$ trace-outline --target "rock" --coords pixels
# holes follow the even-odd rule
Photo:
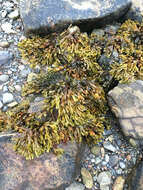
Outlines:
[[[130,19],[135,20],[141,22],[142,18],[143,8],[143,1],[141,0],[132,0],[132,5],[130,10],[125,17],[125,19]]]
[[[5,48],[9,47],[9,43],[6,41],[1,41],[0,43],[0,47]]]
[[[15,33],[16,33],[12,28],[12,24],[8,22],[6,22],[2,24],[1,27],[4,32],[8,34]]]
[[[16,91],[20,92],[21,91],[21,87],[22,86],[18,85],[13,86],[15,87]]]
[[[116,150],[116,149],[110,142],[107,142],[103,143],[104,148],[112,152],[115,152]]]
[[[14,99],[13,95],[10,93],[4,93],[3,96],[3,102],[4,104],[11,103]]]
[[[11,60],[12,62],[13,57],[14,56],[7,51],[0,51],[0,66],[2,66],[10,63]]]
[[[3,106],[3,104],[0,100],[0,110]]]
[[[9,18],[14,19],[18,18],[19,16],[19,10],[17,9],[15,10],[8,15]]]
[[[7,82],[9,78],[9,76],[4,74],[2,75],[0,75],[0,82]]]
[[[85,189],[84,185],[80,183],[75,182],[73,183],[68,187],[64,190],[84,190]]]
[[[42,155],[38,158],[31,160],[25,160],[25,158],[15,153],[12,148],[13,144],[12,140],[10,135],[0,135],[0,186],[2,190],[23,190],[45,190],[62,190],[69,186],[75,179],[79,174],[80,170],[80,166],[83,154],[84,154],[85,146],[80,144],[72,143],[62,144],[58,146],[64,149],[65,153],[59,157],[52,153],[46,153]]]
[[[102,172],[98,175],[97,180],[97,181],[100,185],[100,186],[104,187],[102,186],[107,186],[111,184],[111,173],[107,171],[103,171],[105,172]]]
[[[118,156],[117,155],[113,155],[112,157],[111,155],[109,162],[111,166],[112,167],[116,166],[119,160]]]
[[[108,93],[108,102],[110,107],[112,111],[118,119],[122,130],[125,136],[129,138],[131,137],[136,140],[138,140],[138,142],[142,144],[143,142],[141,139],[143,139],[143,106],[142,108],[143,102],[143,81],[139,80],[136,81],[129,84],[120,84]]]
[[[96,165],[100,163],[102,160],[98,157],[95,158],[95,163]]]
[[[83,183],[85,186],[85,187],[89,189],[92,188],[93,184],[93,179],[89,171],[85,168],[81,168],[81,173],[83,181]]]
[[[12,108],[16,106],[17,105],[19,104],[15,101],[7,105],[9,108]]]
[[[126,182],[128,185],[128,190],[142,190],[143,188],[143,161],[140,162],[133,168],[131,172],[128,176],[126,180]]]
[[[113,185],[113,190],[123,190],[124,185],[125,181],[125,180],[122,176],[118,176],[115,181]]]
[[[25,70],[21,70],[20,74],[22,78],[26,78],[27,76],[30,72],[30,70],[28,69],[23,69]]]
[[[125,163],[122,161],[121,162],[120,160],[119,165],[121,169],[125,169],[126,167]]]
[[[110,190],[109,186],[100,186],[100,190]]]
[[[98,0],[94,1],[88,0],[80,0],[80,2],[77,0],[52,0],[54,1],[46,0],[20,0],[20,13],[24,26],[25,32],[26,34],[33,33],[46,34],[50,32],[61,31],[66,28],[71,24],[80,26],[81,30],[88,31],[98,26],[104,25],[118,19],[122,16],[127,12],[131,5],[131,0],[112,0],[112,2],[108,0]]]
[[[101,154],[100,149],[102,149],[98,146],[95,146],[91,148],[92,155],[93,153],[95,156],[99,156]]]

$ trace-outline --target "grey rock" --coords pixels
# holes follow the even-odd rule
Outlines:
[[[121,169],[125,169],[126,167],[125,163],[122,161],[121,162],[120,160],[119,165]]]
[[[12,61],[13,57],[14,56],[7,51],[0,51],[0,66],[2,66],[8,64]]]
[[[130,138],[131,137],[137,140],[139,140],[139,143],[143,143],[142,138],[143,140],[143,105],[143,81],[139,80],[136,81],[129,84],[120,84],[108,93],[108,102],[110,107],[112,111],[116,116],[119,121],[121,128],[125,136]]]
[[[80,183],[75,182],[73,183],[68,187],[64,190],[84,190],[85,188],[85,186],[84,185]]]
[[[6,134],[6,135],[3,134],[0,138],[0,146],[1,150],[0,159],[0,172],[2,172],[0,179],[0,186],[2,190],[13,190],[18,189],[16,190],[24,189],[37,190],[35,189],[42,190],[46,189],[53,190],[62,190],[69,186],[70,184],[74,182],[75,178],[79,175],[81,165],[82,157],[84,153],[85,149],[85,145],[77,144],[74,141],[73,143],[61,144],[57,147],[64,149],[64,154],[59,157],[52,153],[53,152],[43,154],[38,158],[31,160],[25,160],[25,158],[16,153],[13,149],[13,142],[10,135]],[[18,135],[14,134],[16,135],[11,137],[15,137]],[[83,190],[82,188],[78,190]]]
[[[9,47],[9,43],[6,41],[1,41],[0,43],[0,47],[5,48]]]
[[[52,0],[54,1],[48,0],[38,0],[40,1],[34,0],[20,0],[20,13],[24,26],[26,34],[33,33],[38,33],[43,34],[51,32],[60,31],[69,26],[69,24],[78,25],[82,30],[87,31],[95,28],[95,26],[100,26],[109,23],[118,19],[126,13],[131,5],[131,0],[111,0],[113,1],[105,0],[98,0],[94,1],[90,0],[80,0],[80,2],[77,0]]]
[[[16,9],[8,15],[9,18],[14,19],[15,19],[19,17],[19,11],[20,10]]]
[[[4,93],[3,96],[3,102],[4,104],[11,103],[14,99],[13,95],[10,93]]]
[[[104,148],[112,152],[115,152],[116,150],[116,148],[109,142],[104,142],[103,144]]]
[[[100,163],[102,160],[98,157],[95,158],[95,163],[96,165]]]
[[[143,188],[143,161],[142,161],[137,164],[136,165],[129,174],[127,178],[126,177],[126,182],[128,185],[128,190],[142,190]]]
[[[8,91],[8,87],[7,86],[3,86],[3,92],[7,92]]]
[[[97,180],[101,187],[102,186],[107,186],[111,184],[111,173],[107,171],[106,172],[102,172],[98,175]]]
[[[0,100],[0,110],[3,106],[3,104]]]
[[[4,74],[2,75],[0,75],[0,82],[7,82],[9,78],[9,76]]]
[[[30,72],[30,70],[29,69],[25,69],[21,71],[20,74],[22,78],[26,78]]]
[[[109,162],[111,167],[112,167],[116,166],[119,160],[119,159],[117,155],[113,155],[112,157],[111,155]]]

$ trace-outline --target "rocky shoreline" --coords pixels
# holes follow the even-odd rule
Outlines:
[[[120,127],[118,122],[113,119],[112,124],[112,128],[104,132],[104,138],[98,144],[93,146],[88,150],[86,155],[83,161],[81,170],[81,174],[74,183],[69,186],[64,190],[85,190],[89,189],[94,190],[129,190],[129,185],[126,180],[133,167],[142,159],[142,150],[136,146],[135,142],[131,140],[131,145],[128,140],[121,131]],[[0,56],[0,108],[2,111],[6,111],[10,108],[15,107],[18,103],[22,101],[23,97],[21,95],[21,87],[26,81],[31,79],[33,73],[39,73],[39,67],[33,70],[26,65],[24,60],[22,60],[17,46],[18,42],[25,38],[23,25],[20,17],[19,8],[19,2],[16,0],[6,1],[8,0],[0,0]],[[101,35],[106,31],[111,32],[116,32],[121,23],[116,23],[109,25],[102,29],[96,29],[92,32],[98,33],[96,34]],[[140,15],[133,13],[135,12],[130,11],[125,18],[130,18],[132,14],[132,16],[136,19],[140,20]]]

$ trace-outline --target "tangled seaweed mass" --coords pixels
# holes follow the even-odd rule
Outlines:
[[[11,130],[21,134],[19,137],[14,139],[14,149],[27,159],[32,159],[39,156],[43,153],[53,150],[57,154],[62,152],[62,150],[57,148],[57,145],[63,142],[72,141],[80,142],[85,141],[88,143],[95,143],[101,140],[104,129],[109,127],[109,119],[106,118],[108,110],[108,107],[106,99],[106,93],[110,90],[109,85],[111,81],[105,81],[106,75],[110,76],[111,80],[123,83],[131,82],[134,80],[139,79],[143,80],[143,22],[139,23],[131,20],[129,20],[121,25],[116,34],[113,34],[108,40],[106,34],[100,37],[95,34],[88,35],[79,31],[78,27],[70,27],[61,34],[54,33],[44,37],[36,36],[23,40],[19,44],[19,49],[24,60],[25,58],[32,68],[34,68],[38,65],[40,65],[41,69],[40,73],[31,81],[27,82],[23,87],[22,94],[26,99],[16,107],[6,113],[0,113],[0,131],[6,131]],[[29,111],[30,105],[30,96],[32,93],[35,97],[40,96],[44,98],[42,106],[39,113]],[[118,63],[115,59],[111,64],[107,63],[108,69],[106,70],[99,62],[102,53],[104,52],[109,59],[112,55],[113,50],[118,52],[119,58]]]

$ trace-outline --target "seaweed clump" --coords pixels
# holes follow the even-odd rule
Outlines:
[[[8,112],[9,120],[8,127],[22,134],[20,137],[15,139],[15,150],[24,156],[28,159],[33,159],[36,155],[37,157],[45,152],[52,150],[56,153],[61,153],[62,150],[57,148],[58,144],[70,141],[82,142],[84,139],[88,144],[98,142],[102,137],[105,125],[105,123],[107,127],[108,123],[105,116],[108,109],[104,91],[102,87],[99,84],[103,70],[102,69],[97,62],[100,54],[100,47],[95,45],[93,46],[90,45],[90,39],[87,35],[83,34],[76,28],[76,32],[71,32],[71,28],[59,35],[51,34],[50,37],[42,38],[38,36],[31,39],[25,40],[20,43],[19,46],[23,56],[27,58],[34,68],[37,64],[41,64],[45,66],[41,73],[33,80],[25,84],[22,92],[23,96],[28,97],[32,94],[44,97],[43,106],[38,114],[29,111],[30,107],[30,102],[26,101],[21,104],[13,110]],[[54,42],[49,40],[54,38]],[[35,47],[34,51],[31,50]],[[40,43],[38,44],[38,39]]]
[[[26,99],[14,109],[9,111],[4,117],[8,118],[3,120],[3,113],[0,114],[0,119],[1,131],[5,130],[12,130],[20,133],[21,137],[15,138],[15,150],[28,159],[32,159],[36,156],[40,156],[43,152],[48,152],[52,150],[56,153],[60,153],[63,151],[57,148],[58,144],[70,141],[93,143],[100,141],[105,127],[109,127],[109,118],[107,118],[108,107],[106,99],[106,95],[108,83],[104,84],[105,78],[105,73],[110,75],[114,81],[122,83],[130,82],[137,79],[143,79],[143,34],[143,23],[140,24],[134,21],[128,20],[120,27],[116,34],[111,35],[109,40],[106,35],[99,39],[96,35],[91,35],[89,38],[86,34],[80,33],[78,27],[70,27],[61,34],[52,34],[45,37],[36,36],[26,39],[19,43],[19,48],[22,56],[34,69],[37,65],[41,65],[41,72],[33,80],[26,83],[23,87],[22,94]],[[113,50],[117,52],[119,56],[118,63],[115,59],[107,70],[106,72],[98,62],[102,53],[105,53],[107,57],[112,58],[112,54]],[[40,108],[40,111],[36,112],[30,111],[31,104],[28,98],[32,95],[37,96],[42,96],[44,99]]]

